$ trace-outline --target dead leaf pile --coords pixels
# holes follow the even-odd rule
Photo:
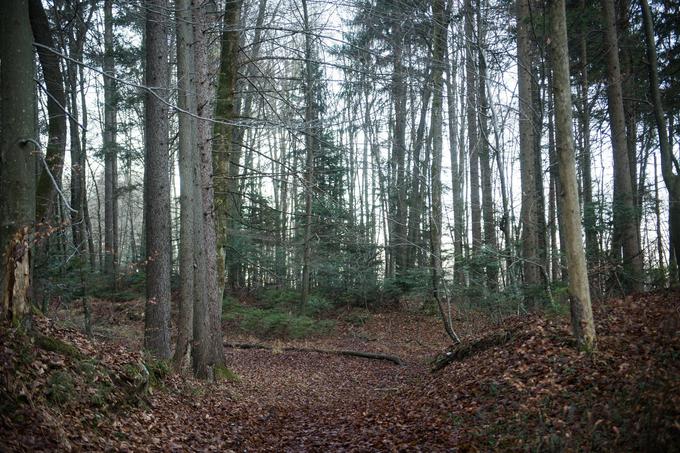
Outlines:
[[[103,407],[84,397],[58,405],[45,394],[52,373],[77,370],[83,359],[22,344],[14,331],[2,332],[2,402],[0,441],[3,450],[68,449],[150,451],[488,451],[679,451],[680,437],[680,293],[672,290],[634,296],[595,305],[599,349],[593,354],[579,353],[574,347],[567,320],[546,318],[538,315],[509,318],[497,327],[463,335],[472,343],[506,331],[515,332],[504,344],[482,348],[432,374],[429,361],[446,346],[439,320],[414,314],[374,314],[361,326],[340,323],[333,337],[273,344],[273,350],[227,349],[227,364],[239,377],[238,381],[206,384],[175,375],[167,377],[162,386],[139,400],[115,408],[110,405],[125,402],[122,392]],[[98,360],[97,366],[111,370],[106,375],[124,374],[142,358],[115,343],[91,342],[76,333],[53,330],[47,333],[73,343],[82,356]],[[383,361],[305,352],[282,351],[282,346],[303,344],[320,348],[351,348],[399,355],[407,363],[402,367]],[[73,383],[82,397],[93,384],[80,375]],[[7,415],[5,396],[13,399],[12,415]]]

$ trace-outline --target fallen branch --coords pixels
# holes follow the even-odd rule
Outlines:
[[[501,346],[513,340],[522,337],[514,330],[503,330],[503,331],[487,336],[477,341],[470,343],[466,343],[458,345],[447,351],[436,356],[432,363],[432,372],[437,372],[454,362],[463,360],[471,356],[497,346]]]
[[[226,347],[238,349],[255,349],[274,350],[304,352],[311,352],[323,354],[329,354],[360,357],[364,358],[389,361],[397,365],[403,365],[403,361],[398,357],[393,355],[378,353],[347,350],[332,350],[313,348],[308,348],[285,346],[287,347],[276,348],[267,345],[255,343],[225,343]]]

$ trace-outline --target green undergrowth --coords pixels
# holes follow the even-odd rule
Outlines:
[[[242,332],[264,338],[284,338],[299,339],[326,334],[331,331],[336,322],[322,317],[332,308],[332,304],[322,297],[312,297],[306,307],[300,307],[294,295],[288,294],[279,294],[274,298],[264,299],[254,306],[241,304],[232,297],[224,298],[222,315],[223,319],[235,323]]]
[[[216,365],[213,370],[214,378],[216,382],[226,381],[229,382],[236,383],[241,381],[241,377],[231,369],[224,365]]]

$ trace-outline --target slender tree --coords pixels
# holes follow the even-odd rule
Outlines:
[[[115,78],[115,68],[113,34],[113,0],[104,0],[104,56],[103,61],[104,83],[104,131],[102,141],[105,158],[104,220],[104,251],[105,255],[104,272],[115,278],[117,264],[118,244],[118,216],[117,183],[117,146],[116,142],[117,128],[117,99]]]
[[[666,126],[666,121],[661,96],[657,57],[652,14],[647,0],[640,0],[642,8],[649,73],[650,92],[654,110],[654,117],[657,127],[660,149],[662,176],[669,195],[669,227],[671,243],[674,249],[674,256],[676,260],[680,260],[680,170],[676,159],[672,152]],[[680,266],[680,262],[676,261],[675,266],[668,266],[677,270]]]
[[[530,37],[531,23],[529,0],[517,0],[517,45],[519,108],[521,185],[522,193],[521,219],[522,223],[522,245],[523,275],[525,285],[532,287],[539,285],[541,281],[541,270],[539,260],[539,235],[537,218],[536,181],[535,166],[534,119],[532,97],[532,62]],[[536,302],[530,299],[530,304]]]
[[[576,167],[573,132],[571,90],[569,72],[569,57],[567,41],[566,16],[564,0],[555,0],[550,4],[551,41],[556,133],[556,143],[564,218],[563,222],[569,283],[569,293],[571,301],[571,313],[572,327],[579,347],[591,351],[595,346],[596,338],[590,297],[587,267],[583,245]]]
[[[197,159],[195,146],[195,119],[193,115],[196,111],[195,98],[193,94],[194,86],[193,67],[194,63],[193,52],[193,36],[191,6],[190,0],[177,0],[175,7],[177,60],[178,107],[185,112],[179,114],[179,147],[178,151],[180,186],[180,233],[179,256],[180,291],[176,346],[173,361],[177,369],[182,369],[190,364],[193,329],[193,316],[195,292],[194,278],[195,258],[194,252],[196,195],[201,195],[197,189]]]
[[[316,106],[314,72],[312,58],[312,40],[307,0],[301,0],[302,5],[305,36],[305,71],[304,75],[305,121],[305,148],[306,152],[305,175],[305,212],[302,277],[301,287],[302,291],[301,303],[304,307],[309,302],[310,284],[310,276],[312,216],[312,201],[314,185],[314,158],[317,145],[317,133],[318,111]]]
[[[633,182],[631,178],[631,165],[627,142],[625,117],[618,46],[618,36],[616,26],[616,14],[613,0],[602,0],[603,11],[605,26],[605,47],[607,64],[608,96],[608,107],[612,140],[614,172],[613,216],[614,220],[614,230],[621,238],[615,237],[611,241],[616,248],[614,252],[616,258],[620,256],[619,243],[623,253],[623,273],[621,277],[624,291],[635,291],[643,288],[642,259],[633,193]]]

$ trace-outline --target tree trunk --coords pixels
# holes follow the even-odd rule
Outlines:
[[[200,292],[194,303],[194,339],[193,362],[195,375],[200,378],[211,379],[213,367],[224,363],[221,323],[221,300],[218,287],[217,266],[217,251],[214,207],[213,168],[211,145],[211,126],[205,119],[198,119],[196,127],[196,142],[200,158],[200,170],[198,174],[201,194],[196,198],[201,200],[200,209],[196,211],[197,223],[195,234],[197,238],[196,259],[199,263],[196,268],[195,289]],[[194,34],[196,94],[197,117],[202,118],[210,118],[212,110],[209,101],[214,97],[210,87],[207,47],[210,39],[207,12],[207,3],[202,0],[192,0],[192,8],[194,15]]]
[[[39,271],[34,274],[34,295],[36,305],[46,307],[46,302],[49,297],[49,284],[47,280],[48,250],[51,232],[49,226],[61,223],[55,216],[57,210],[55,204],[59,202],[56,196],[56,188],[53,180],[61,184],[66,142],[66,100],[63,77],[58,55],[43,47],[38,47],[37,51],[47,93],[48,136],[45,157],[49,171],[39,165],[40,170],[36,190],[36,229],[38,240],[33,251],[33,266]],[[30,0],[28,5],[33,36],[36,43],[51,48],[56,48],[54,37],[46,13],[40,0]]]
[[[405,269],[406,249],[406,222],[407,218],[406,197],[405,164],[406,145],[405,138],[407,114],[406,103],[406,72],[403,65],[403,49],[404,33],[398,18],[392,32],[393,71],[391,83],[392,100],[394,111],[394,119],[392,137],[391,167],[393,172],[390,179],[391,190],[390,211],[390,253],[396,275],[401,275]]]
[[[301,302],[304,307],[309,302],[310,281],[311,239],[312,215],[312,198],[314,186],[314,157],[317,144],[317,125],[318,117],[315,98],[316,93],[312,63],[312,53],[311,32],[307,4],[306,0],[302,0],[305,35],[305,143],[306,154],[305,175],[305,219],[302,282],[302,295]]]
[[[536,220],[536,213],[537,207],[535,190],[536,186],[534,132],[532,94],[532,64],[530,36],[531,22],[529,4],[529,0],[517,0],[517,25],[518,79],[519,101],[520,153],[522,200],[521,214],[522,228],[522,251],[524,284],[530,287],[537,287],[541,281],[541,271],[539,263],[538,245],[538,234]],[[528,305],[534,305],[536,301],[531,297],[527,297]]]
[[[194,87],[193,66],[194,68],[192,17],[190,0],[177,0],[175,4],[177,60],[178,107],[188,113],[179,113],[179,137],[178,162],[180,181],[180,233],[179,256],[180,290],[176,346],[173,361],[176,369],[181,370],[191,364],[191,343],[193,334],[194,286],[194,240],[195,234],[194,225],[195,219],[196,189],[197,182],[196,165],[198,161],[195,150],[195,119],[192,115],[196,112],[195,98],[193,94]]]
[[[673,155],[667,130],[666,123],[660,91],[656,46],[654,36],[653,22],[649,5],[647,0],[641,0],[649,69],[650,89],[654,110],[654,116],[657,126],[660,148],[662,175],[669,194],[669,223],[670,239],[673,249],[675,261],[680,259],[680,175],[673,173],[674,161],[677,170],[677,162]],[[676,261],[674,266],[668,266],[676,271],[680,266],[680,262]],[[677,275],[670,277],[672,281],[677,279]]]
[[[590,136],[590,105],[588,97],[588,90],[589,86],[588,73],[587,39],[588,27],[583,20],[579,30],[579,60],[581,72],[579,96],[580,100],[579,123],[581,127],[581,152],[580,165],[581,169],[584,217],[583,221],[585,229],[587,259],[591,265],[597,265],[599,261],[599,252],[597,233],[597,227],[595,207],[593,201],[591,167]],[[586,10],[586,0],[580,0],[579,11],[585,18]]]
[[[475,70],[475,59],[473,50],[474,34],[473,26],[474,22],[474,12],[471,0],[465,0],[465,57],[466,79],[467,111],[468,150],[469,158],[470,211],[472,234],[472,249],[473,255],[478,255],[482,242],[480,189],[478,136],[477,125],[477,76]],[[482,285],[482,281],[476,283]],[[476,275],[480,270],[475,271]]]
[[[433,90],[431,120],[432,146],[432,159],[430,176],[431,184],[431,206],[430,229],[431,257],[433,294],[438,303],[441,316],[447,333],[454,342],[459,341],[451,326],[451,320],[444,311],[439,292],[443,270],[441,253],[442,231],[442,208],[441,195],[442,189],[441,174],[442,151],[443,145],[442,141],[443,109],[443,75],[445,62],[444,55],[446,51],[448,24],[445,13],[444,0],[432,0],[433,19],[432,81]]]
[[[554,75],[553,89],[554,93],[556,136],[556,144],[559,163],[562,203],[564,214],[564,230],[569,282],[569,292],[571,300],[571,313],[572,327],[579,347],[588,351],[594,349],[596,338],[590,298],[587,267],[583,245],[580,216],[572,124],[571,86],[570,88],[565,5],[564,0],[554,0],[550,7],[552,60]]]
[[[642,253],[640,249],[633,192],[633,183],[631,179],[630,165],[626,135],[626,128],[622,93],[621,76],[618,51],[618,41],[615,20],[614,0],[602,0],[603,11],[605,23],[605,48],[607,57],[608,105],[611,127],[614,170],[614,192],[613,207],[614,229],[620,233],[623,252],[623,272],[621,276],[624,292],[637,291],[643,288],[643,276]],[[618,256],[618,249],[614,254]]]
[[[480,136],[479,159],[481,174],[482,202],[482,212],[484,224],[484,234],[486,277],[487,289],[494,293],[498,287],[498,267],[497,248],[496,227],[494,215],[493,190],[490,160],[490,150],[488,126],[489,108],[486,87],[487,72],[484,52],[485,32],[484,20],[481,5],[481,0],[478,0],[478,29],[477,34],[479,38],[478,50],[479,72],[478,94],[479,102],[479,128]]]
[[[2,312],[0,318],[16,324],[22,322],[29,312],[30,304],[31,263],[29,250],[36,211],[35,151],[39,151],[33,143],[37,138],[35,111],[35,91],[31,25],[29,19],[28,4],[26,0],[0,2],[0,61],[7,64],[0,64],[0,254],[0,298],[2,302]]]
[[[56,181],[61,181],[66,142],[66,98],[64,88],[64,82],[58,55],[42,47],[38,47],[37,51],[47,91],[48,139],[45,159],[52,175]],[[51,223],[54,219],[54,205],[56,190],[49,175],[43,169],[38,180],[36,191],[36,214],[38,222]],[[56,47],[51,28],[46,13],[40,0],[29,0],[29,11],[32,29],[35,42],[53,49]]]
[[[226,2],[221,42],[220,64],[218,85],[215,103],[215,118],[226,123],[215,123],[213,131],[213,154],[215,190],[215,210],[218,248],[217,266],[218,286],[221,299],[225,286],[225,263],[234,261],[233,253],[228,252],[233,246],[232,234],[239,216],[240,206],[239,197],[239,175],[241,148],[236,142],[237,127],[232,123],[238,115],[238,108],[236,94],[238,71],[239,42],[240,38],[239,25],[242,0]]]
[[[455,270],[454,277],[457,284],[464,284],[464,273],[460,270],[463,256],[463,236],[465,228],[463,218],[463,212],[464,208],[463,197],[462,182],[460,176],[460,164],[458,160],[458,148],[457,146],[458,134],[457,101],[457,52],[454,39],[452,46],[454,50],[453,57],[450,62],[448,56],[448,50],[445,54],[446,59],[447,91],[448,121],[452,184],[453,212],[453,233],[455,265]],[[452,31],[452,35],[455,39],[456,34]]]
[[[104,272],[113,278],[115,284],[118,254],[117,245],[118,228],[117,221],[118,216],[117,185],[117,146],[116,142],[117,126],[117,99],[115,81],[115,70],[113,40],[113,19],[112,6],[113,0],[104,0],[104,57],[103,61],[104,83],[104,121],[103,150],[105,155],[104,224],[104,251],[105,255]]]
[[[168,130],[168,109],[164,101],[168,94],[168,74],[167,70],[168,58],[167,31],[165,19],[167,0],[146,0],[146,50],[145,83],[148,88],[145,97],[145,143],[144,196],[147,264],[146,268],[147,288],[147,296],[145,312],[144,348],[159,358],[169,358],[171,354],[169,325],[170,319],[171,237]]]

